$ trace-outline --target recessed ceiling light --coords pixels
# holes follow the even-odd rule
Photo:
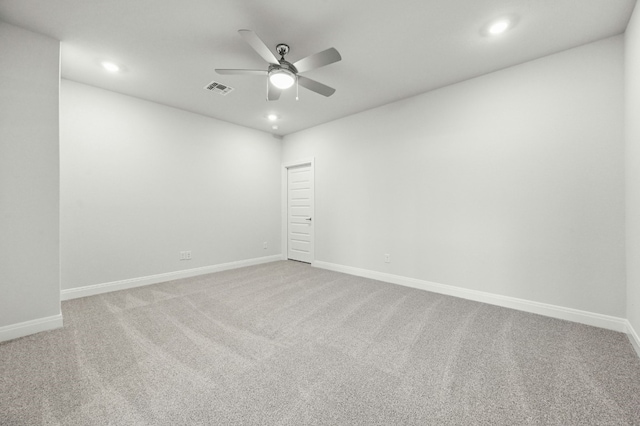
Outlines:
[[[276,121],[278,118],[279,117],[275,114],[271,114],[267,115],[267,118],[271,121]]]
[[[118,65],[111,62],[110,62],[105,61],[100,64],[104,67],[103,68],[110,72],[116,72],[120,71],[120,67]]]
[[[272,128],[273,130],[277,130],[278,128],[278,126],[277,125],[273,125]]]
[[[495,35],[501,34],[505,32],[509,27],[511,23],[507,20],[503,19],[494,23],[489,26],[488,31],[490,34]]]

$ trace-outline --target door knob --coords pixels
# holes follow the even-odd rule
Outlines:
[[[311,221],[312,221],[312,218],[307,218],[304,220]]]

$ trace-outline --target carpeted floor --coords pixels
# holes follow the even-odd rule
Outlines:
[[[386,425],[626,425],[640,425],[640,360],[624,334],[328,271],[293,262],[278,262],[63,302],[64,328],[0,344],[0,425],[9,425]]]

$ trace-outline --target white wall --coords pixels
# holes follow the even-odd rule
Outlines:
[[[627,252],[627,316],[636,333],[640,333],[640,7],[636,6],[635,10],[625,34],[625,108],[626,118],[625,122],[626,156],[626,200]]]
[[[403,276],[618,317],[625,317],[623,85],[623,37],[618,36],[530,62],[332,122],[284,137],[283,162],[314,156],[316,168],[316,260]],[[383,253],[391,253],[391,264],[383,263]]]
[[[278,254],[280,250],[280,170],[281,142],[270,135],[173,108],[69,81],[63,79],[61,89],[61,223],[62,288],[69,289]],[[179,261],[179,251],[192,250],[192,261]],[[268,241],[269,249],[263,250],[263,241]]]
[[[59,140],[58,121],[59,65],[59,41],[0,22],[0,332],[0,341],[43,329],[31,328],[24,333],[19,330],[26,322],[39,322],[47,328],[46,319],[60,315],[59,276]],[[61,326],[61,317],[53,321]]]

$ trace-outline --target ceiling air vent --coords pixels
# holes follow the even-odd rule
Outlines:
[[[214,81],[211,82],[211,83],[204,87],[204,89],[213,92],[217,93],[221,95],[225,96],[229,93],[234,90],[234,89],[221,83]]]

